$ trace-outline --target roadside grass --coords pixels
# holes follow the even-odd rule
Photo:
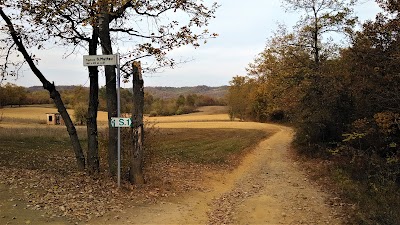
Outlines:
[[[351,224],[400,224],[400,196],[399,177],[396,184],[396,178],[392,179],[387,179],[394,175],[392,171],[399,171],[399,168],[385,169],[385,162],[372,158],[362,160],[350,157],[349,158],[341,156],[328,159],[314,158],[307,156],[301,155],[300,159],[304,168],[309,172],[310,177],[341,198],[332,198],[328,203],[335,206],[340,205],[348,216],[346,223]]]
[[[341,157],[334,162],[333,166],[328,168],[328,173],[333,180],[334,186],[338,188],[344,200],[354,204],[350,222],[354,224],[400,224],[400,189],[398,173],[399,168],[390,168],[385,161],[377,158],[367,158],[360,160]]]

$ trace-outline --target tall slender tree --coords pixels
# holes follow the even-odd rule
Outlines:
[[[353,16],[353,12],[352,8],[356,2],[355,0],[284,0],[286,9],[289,11],[298,11],[304,13],[300,20],[298,21],[297,28],[298,32],[303,38],[304,43],[295,43],[311,50],[309,51],[313,57],[315,71],[319,68],[321,61],[329,57],[329,48],[324,48],[324,46],[330,46],[327,43],[323,44],[324,39],[329,38],[328,34],[333,32],[346,33],[352,32],[357,19],[357,18]]]
[[[78,137],[75,127],[67,111],[61,98],[60,93],[56,89],[54,83],[50,83],[41,72],[35,64],[33,57],[28,52],[24,44],[24,35],[20,33],[22,30],[21,26],[18,31],[13,23],[13,22],[7,14],[4,11],[2,6],[0,6],[0,15],[6,25],[5,29],[7,33],[11,38],[11,40],[8,53],[11,53],[11,50],[17,50],[22,54],[24,59],[31,69],[32,71],[42,83],[44,88],[48,91],[64,121],[68,131],[74,150],[77,162],[78,169],[83,170],[85,167],[85,159]]]

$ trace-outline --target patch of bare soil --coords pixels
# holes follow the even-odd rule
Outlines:
[[[126,208],[121,214],[113,214],[90,221],[89,224],[340,224],[345,222],[340,208],[328,203],[333,197],[326,193],[318,186],[309,180],[298,163],[294,160],[289,149],[293,133],[290,128],[273,125],[264,125],[269,129],[273,128],[277,131],[273,136],[261,142],[254,150],[244,158],[240,166],[233,170],[223,170],[204,173],[201,184],[206,188],[167,198],[162,199],[150,205],[145,204],[139,205],[132,204],[132,208]]]

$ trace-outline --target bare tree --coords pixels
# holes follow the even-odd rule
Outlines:
[[[11,19],[7,16],[3,10],[3,7],[0,7],[0,15],[3,20],[6,24],[6,27],[3,28],[11,38],[12,41],[8,52],[9,53],[16,50],[20,52],[32,71],[38,78],[42,82],[44,89],[48,90],[48,91],[64,121],[68,131],[74,150],[77,162],[78,169],[83,170],[85,167],[85,159],[78,137],[75,127],[66,109],[59,93],[56,89],[54,83],[50,83],[44,76],[35,64],[33,57],[27,51],[24,44],[24,39],[22,34],[21,36],[22,27],[18,31],[15,27]]]

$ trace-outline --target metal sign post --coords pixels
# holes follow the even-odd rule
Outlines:
[[[117,71],[116,77],[117,89],[117,116],[120,117],[120,60],[119,53],[115,54],[117,55],[84,55],[83,58],[83,66],[99,66],[116,65]],[[109,121],[111,127],[117,127],[118,129],[118,149],[117,156],[118,154],[117,165],[117,169],[118,187],[120,187],[121,173],[121,155],[120,150],[121,146],[120,135],[120,127],[124,127],[125,126],[120,125],[119,121],[118,125],[114,116],[111,121]],[[132,124],[131,120],[130,122],[131,123],[127,122],[126,123]],[[121,118],[116,118],[119,119]]]
[[[117,71],[116,77],[117,83],[117,116],[120,117],[120,60],[119,53],[117,53],[117,65],[116,63]],[[117,162],[118,160],[117,171],[118,187],[120,187],[121,175],[121,148],[120,131],[120,127],[118,125],[118,147],[117,158],[118,156]]]

